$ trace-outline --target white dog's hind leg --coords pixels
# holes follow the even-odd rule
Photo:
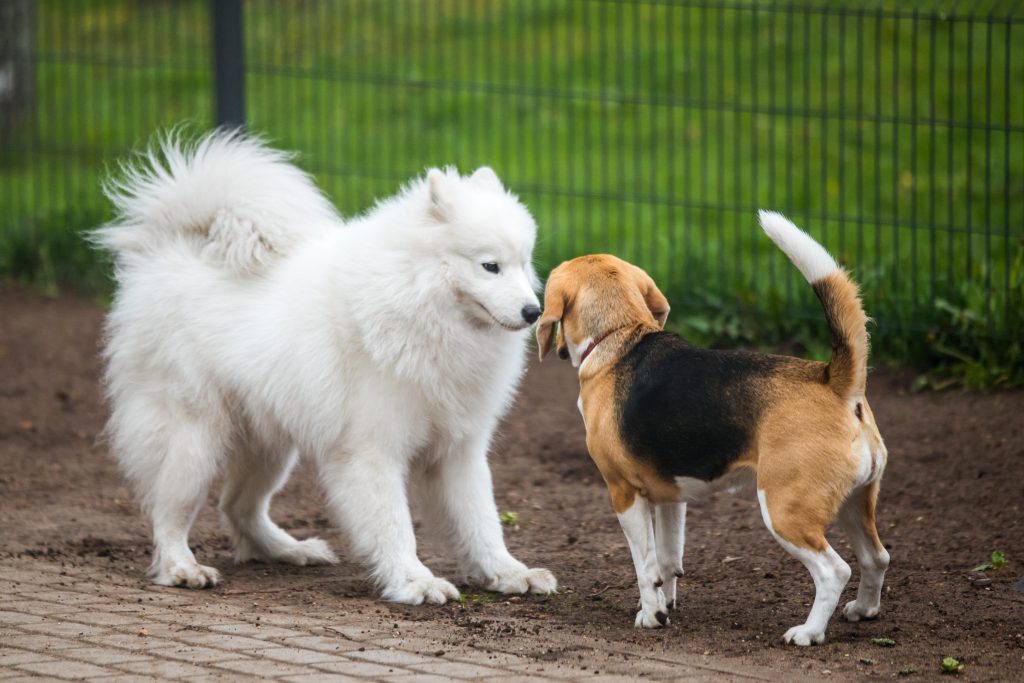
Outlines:
[[[336,562],[337,558],[325,541],[315,537],[300,541],[283,530],[269,518],[270,499],[285,483],[298,458],[298,453],[295,449],[274,453],[267,450],[243,446],[233,453],[227,470],[219,507],[230,528],[237,561],[274,561],[297,565],[327,564]]]
[[[556,591],[558,581],[548,569],[529,568],[510,554],[506,547],[494,497],[491,475],[486,455],[488,439],[480,436],[471,443],[446,446],[438,451],[436,460],[420,480],[423,490],[417,492],[430,524],[452,543],[456,556],[468,579],[490,590],[505,593],[527,593],[547,594]]]
[[[376,447],[366,446],[355,451],[355,455],[345,454],[320,463],[322,480],[330,508],[337,523],[345,533],[353,557],[371,567],[371,575],[385,600],[413,605],[424,603],[443,604],[449,599],[457,599],[460,593],[451,583],[434,575],[417,557],[415,537],[406,492],[405,465]]]
[[[655,538],[660,578],[664,581],[663,590],[666,596],[668,608],[671,609],[677,606],[677,581],[683,574],[683,561],[685,538],[685,523],[687,504],[683,503],[667,503],[655,505]]]
[[[216,473],[223,447],[212,428],[198,423],[173,424],[171,433],[166,443],[166,452],[154,479],[148,483],[148,490],[142,493],[152,521],[155,549],[150,571],[154,582],[161,585],[205,588],[218,584],[219,574],[216,569],[198,564],[188,545],[188,533],[197,513],[205,501],[210,484]]]
[[[641,608],[636,616],[635,627],[657,628],[668,624],[668,618],[664,593],[661,588],[662,583],[658,573],[658,561],[650,505],[644,497],[636,495],[632,505],[617,516],[626,536],[636,571],[640,593]]]

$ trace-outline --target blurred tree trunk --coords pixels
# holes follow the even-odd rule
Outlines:
[[[35,65],[33,60],[35,7],[35,0],[0,0],[0,142],[10,142],[10,137],[18,123],[30,119],[33,113],[35,102]]]

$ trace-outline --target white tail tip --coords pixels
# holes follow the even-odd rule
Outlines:
[[[813,283],[838,270],[839,266],[830,254],[815,240],[779,212],[760,210],[758,216],[762,228],[769,237],[787,256],[809,282]]]

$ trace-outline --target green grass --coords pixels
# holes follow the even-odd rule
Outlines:
[[[721,7],[566,0],[355,0],[345,3],[251,0],[246,5],[247,96],[250,124],[299,156],[345,213],[360,212],[429,165],[455,164],[466,170],[488,163],[530,205],[541,227],[536,258],[541,272],[576,254],[607,250],[646,267],[673,301],[673,320],[702,341],[728,345],[797,336],[825,354],[823,325],[810,289],[754,225],[756,207],[786,210],[851,268],[863,286],[877,350],[900,361],[955,366],[964,384],[1001,386],[1022,381],[1024,192],[1024,54],[1014,48],[1024,37],[1024,26],[935,17],[915,21],[888,14],[751,10],[746,4],[723,3]],[[200,130],[212,122],[210,43],[205,2],[39,1],[38,118],[0,146],[0,272],[46,283],[103,281],[98,261],[79,249],[78,233],[108,215],[97,184],[109,167],[158,128],[189,120]]]

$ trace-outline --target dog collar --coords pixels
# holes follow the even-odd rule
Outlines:
[[[616,328],[606,332],[591,342],[581,355],[580,360],[580,367],[590,354],[597,346],[600,343],[609,336],[622,328]]]

